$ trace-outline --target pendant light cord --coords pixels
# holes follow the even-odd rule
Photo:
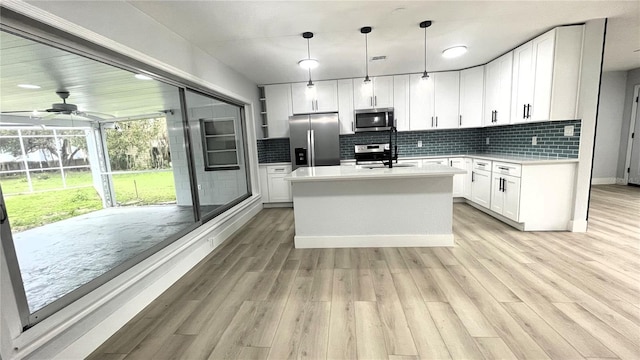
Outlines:
[[[426,73],[427,69],[427,41],[426,26],[424,29],[424,46],[425,50],[424,63],[424,70]]]
[[[368,34],[365,34],[365,57],[366,73],[366,77],[368,80]]]

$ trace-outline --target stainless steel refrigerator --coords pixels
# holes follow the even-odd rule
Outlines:
[[[339,136],[339,122],[337,113],[324,113],[320,114],[298,115],[289,117],[290,139],[290,148],[292,164],[292,169],[294,170],[302,166],[321,166],[340,165]]]

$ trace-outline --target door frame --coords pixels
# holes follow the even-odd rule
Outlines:
[[[628,185],[629,176],[629,172],[626,170],[630,168],[632,150],[634,137],[633,139],[632,135],[635,131],[635,120],[637,115],[638,107],[638,102],[636,100],[640,94],[640,84],[636,84],[634,87],[634,91],[632,99],[632,108],[628,135],[626,156],[624,169],[623,170],[623,185]]]

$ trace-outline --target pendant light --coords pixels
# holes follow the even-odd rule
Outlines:
[[[360,30],[361,33],[365,35],[365,55],[366,75],[364,81],[365,84],[369,84],[371,81],[368,74],[368,60],[369,62],[368,55],[368,34],[371,32],[372,28],[368,26],[364,27],[363,26]]]
[[[310,89],[314,87],[311,77],[311,69],[315,68],[320,64],[317,60],[310,57],[310,40],[315,35],[311,32],[304,32],[302,35],[303,38],[307,40],[307,45],[308,55],[306,59],[303,59],[298,62],[298,65],[303,68],[308,70],[309,78],[307,85]]]
[[[426,31],[427,27],[431,26],[432,22],[433,21],[422,21],[419,26],[424,29],[424,70],[423,74],[421,78],[423,80],[428,80],[429,76],[427,72],[427,40]]]

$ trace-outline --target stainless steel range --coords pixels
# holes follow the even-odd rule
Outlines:
[[[383,143],[381,144],[367,144],[355,145],[355,154],[356,164],[379,164],[389,159],[390,145],[389,143]]]

